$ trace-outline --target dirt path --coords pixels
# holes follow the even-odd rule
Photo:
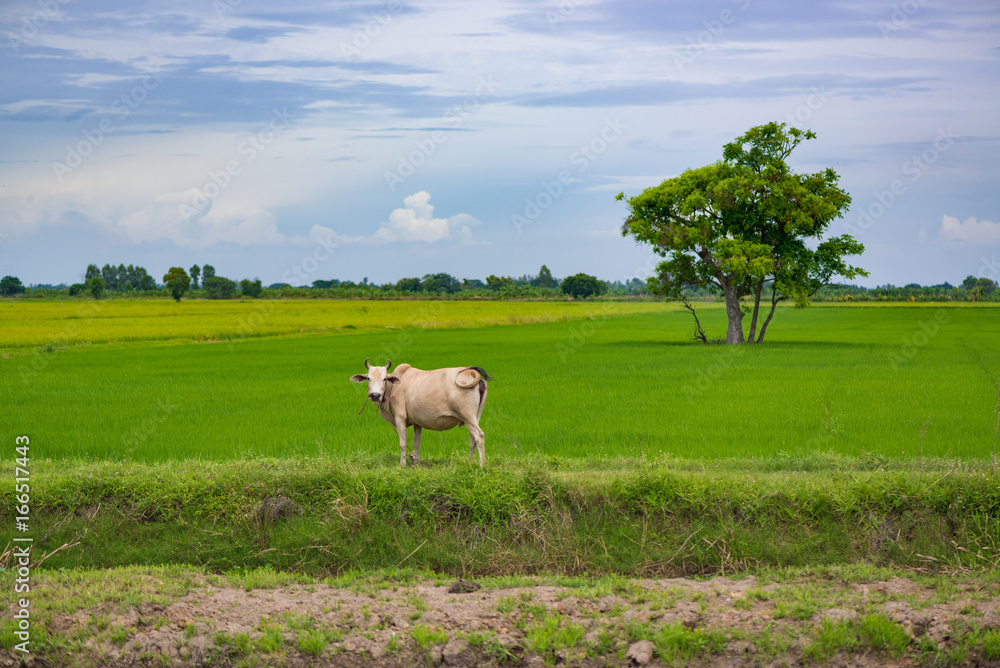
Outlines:
[[[863,583],[828,578],[764,583],[755,578],[631,580],[607,578],[563,586],[545,584],[511,587],[491,585],[473,591],[455,592],[439,582],[359,584],[348,589],[312,584],[247,589],[249,583],[198,574],[186,593],[163,594],[171,588],[151,575],[148,585],[159,593],[144,600],[105,601],[59,612],[56,605],[44,628],[48,643],[28,656],[27,666],[77,665],[236,666],[577,665],[581,666],[676,665],[750,666],[787,665],[910,665],[948,657],[951,664],[1000,665],[1000,588],[996,581],[943,579],[922,582],[906,577]],[[1,666],[19,666],[21,653],[5,649],[0,655]]]

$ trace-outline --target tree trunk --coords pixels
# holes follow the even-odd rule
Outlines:
[[[723,290],[725,298],[728,321],[728,325],[726,341],[727,344],[741,344],[745,342],[742,327],[742,323],[743,313],[740,307],[738,292],[736,286],[730,285],[723,285]]]
[[[763,286],[763,279],[756,285],[754,306],[751,324],[751,328],[749,333],[748,342],[753,343],[755,342],[755,336],[758,318],[761,294]]]
[[[769,314],[762,326],[758,337],[755,343],[759,343],[763,341],[765,335],[766,329],[774,314],[777,302],[779,301],[776,291],[775,286],[772,286],[771,307]]]

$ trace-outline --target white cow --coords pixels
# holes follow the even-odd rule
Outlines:
[[[351,382],[368,382],[368,398],[379,407],[381,416],[395,428],[399,437],[401,454],[400,465],[406,467],[407,429],[411,424],[414,428],[413,451],[411,456],[415,464],[420,464],[419,449],[422,430],[444,431],[464,424],[470,433],[470,459],[478,451],[480,467],[485,463],[485,438],[479,423],[487,393],[487,382],[490,378],[486,371],[479,367],[457,367],[429,370],[416,369],[405,363],[398,366],[394,373],[390,374],[391,360],[383,367],[370,365],[366,358],[367,375],[357,374],[351,377]]]

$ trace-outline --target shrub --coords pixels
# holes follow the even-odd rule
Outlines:
[[[234,297],[236,292],[236,283],[230,279],[219,276],[213,276],[203,281],[203,288],[208,299],[230,299]]]
[[[561,282],[561,291],[565,294],[578,298],[587,297],[602,294],[605,288],[604,284],[595,277],[582,273],[577,274],[566,278]]]
[[[245,296],[256,298],[260,297],[263,291],[263,287],[259,278],[252,282],[248,279],[242,279],[239,284],[241,293]]]

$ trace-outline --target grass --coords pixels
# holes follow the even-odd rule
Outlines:
[[[814,639],[805,648],[803,654],[809,659],[821,662],[830,660],[837,652],[883,652],[898,660],[912,643],[912,639],[901,626],[882,613],[872,613],[855,620],[830,621],[824,618],[815,631]]]
[[[380,331],[406,329],[457,328],[508,325],[581,319],[602,306],[591,302],[457,301],[411,300],[248,300],[230,301],[114,300],[68,300],[62,301],[24,301],[0,300],[0,352],[10,355],[42,349],[52,352],[63,347],[96,344],[139,344],[148,342],[219,341],[282,336],[296,336],[358,330]],[[652,301],[612,302],[615,313],[628,314],[669,310],[675,307]]]
[[[555,660],[558,650],[575,648],[581,642],[585,633],[584,627],[567,620],[558,614],[542,614],[540,619],[537,619],[525,633],[525,645],[529,650],[546,658]]]
[[[334,573],[404,564],[450,574],[521,574],[542,571],[567,573],[678,574],[730,573],[755,568],[871,562],[937,568],[1000,568],[1000,540],[994,531],[1000,510],[1000,472],[952,460],[877,462],[844,458],[811,462],[793,458],[784,470],[776,462],[625,459],[592,460],[539,458],[498,461],[481,470],[457,454],[450,461],[426,468],[404,470],[383,461],[326,458],[260,459],[219,462],[184,461],[155,464],[38,461],[34,466],[31,524],[37,558],[47,553],[46,567],[116,567],[134,563],[183,564],[193,557],[248,590],[296,582],[297,573]],[[284,497],[301,511],[264,521],[258,509],[272,498]],[[777,616],[799,618],[812,614],[810,601],[781,600]],[[0,491],[0,508],[11,517],[18,501],[12,486]],[[12,539],[14,526],[0,527],[0,545]],[[411,606],[420,613],[423,603],[415,596]]]
[[[483,365],[494,377],[483,418],[488,458],[507,460],[528,454],[568,458],[644,457],[725,458],[809,457],[817,453],[915,459],[941,457],[988,459],[996,433],[996,383],[1000,375],[1000,349],[994,342],[1000,327],[1000,308],[952,306],[818,306],[802,311],[784,307],[775,318],[767,345],[734,348],[690,343],[690,316],[659,304],[586,303],[308,302],[302,308],[325,308],[345,321],[355,309],[379,310],[382,330],[183,345],[77,346],[0,358],[0,400],[8,411],[2,434],[5,443],[22,433],[31,434],[34,456],[61,459],[164,461],[190,459],[217,461],[263,457],[399,457],[392,429],[371,410],[357,417],[365,399],[363,385],[347,382],[366,359],[406,361],[423,368],[461,364]],[[524,319],[539,309],[553,309],[549,317],[592,314],[591,319],[502,327],[422,329],[401,309],[441,307],[440,322],[482,323],[504,308],[503,319]],[[467,432],[427,433],[421,455],[431,463],[467,449]],[[196,308],[233,309],[230,320],[254,304],[181,303]],[[722,331],[723,312],[710,308],[702,317],[710,331]],[[53,307],[50,303],[2,303],[3,308]],[[197,319],[187,311],[173,318],[188,327]],[[630,307],[659,310],[637,315],[617,315]],[[171,304],[137,302],[137,308],[174,308]],[[387,331],[384,327],[400,321],[416,328]],[[129,330],[131,321],[124,316],[118,326]]]
[[[436,627],[430,627],[416,623],[410,631],[411,636],[423,650],[428,651],[434,646],[439,645],[443,645],[448,642],[449,637],[447,633],[441,629]]]
[[[841,578],[846,563],[863,577],[892,578],[889,566],[925,571],[996,573],[1000,568],[1000,472],[989,458],[995,436],[1000,308],[926,305],[817,306],[807,310],[780,309],[765,345],[733,348],[691,344],[689,315],[658,303],[229,302],[227,303],[109,302],[82,314],[52,303],[0,302],[0,403],[5,406],[0,477],[15,478],[14,436],[30,435],[32,574],[43,581],[43,616],[92,604],[107,615],[111,606],[161,601],[222,581],[250,591],[310,582],[312,578],[372,595],[357,623],[378,624],[378,588],[458,575],[514,587],[536,573],[580,585],[580,597],[618,596],[656,610],[670,609],[681,593],[639,591],[621,576],[761,574],[761,584],[790,577]],[[399,470],[394,434],[372,410],[359,417],[364,387],[347,381],[367,357],[426,367],[475,363],[494,375],[482,423],[487,435],[487,468],[469,465],[465,430],[426,434],[421,455],[428,468]],[[946,650],[913,641],[873,607],[854,620],[822,622],[796,646],[817,662],[843,651],[925,659],[945,665],[1000,654],[998,634],[971,625]],[[650,638],[662,662],[707,661],[735,637],[677,625],[622,627],[622,611],[612,606],[598,644],[609,653],[628,639]],[[251,635],[212,635],[219,656],[244,657],[257,652],[322,656],[336,651],[342,633],[292,617]],[[499,599],[497,612],[522,616],[525,644],[550,661],[585,651],[580,620],[557,615],[528,592]],[[807,624],[843,592],[779,589],[750,593],[733,608],[767,606],[778,625]],[[412,632],[393,641],[392,653],[440,645],[443,631],[428,625],[421,598],[406,601]],[[774,630],[754,641],[763,657],[786,650],[795,640]],[[117,648],[133,637],[103,616],[92,630]],[[484,635],[475,646],[498,660],[513,660],[509,649]],[[80,638],[47,635],[39,628],[40,643],[69,653]],[[701,317],[711,335],[723,331],[723,312],[707,307]],[[0,487],[0,508],[6,517],[17,514],[13,486]],[[296,511],[274,519],[260,510],[278,499]],[[11,552],[0,556],[0,581],[11,579]],[[15,528],[0,525],[0,544],[9,545]],[[0,624],[0,644],[8,646],[13,627]],[[957,595],[941,580],[941,597]]]

